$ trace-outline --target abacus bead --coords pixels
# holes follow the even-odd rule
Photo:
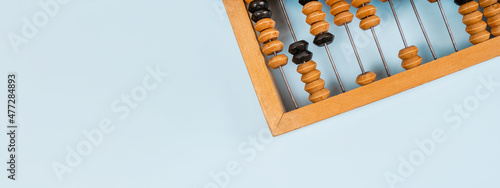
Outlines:
[[[438,0],[427,0],[431,3],[434,3]]]
[[[375,15],[376,11],[377,11],[376,7],[375,7],[372,5],[368,5],[364,6],[358,9],[356,13],[356,17],[359,19],[363,19],[370,16]]]
[[[412,45],[413,46],[410,46],[399,51],[398,57],[403,60],[406,59],[416,56],[418,53],[418,48],[416,46]]]
[[[276,40],[269,42],[263,45],[262,52],[266,55],[272,55],[272,54],[281,52],[283,49],[284,44],[280,41],[278,40]]]
[[[328,89],[324,88],[320,90],[311,94],[309,97],[309,100],[314,103],[319,102],[323,100],[328,98],[330,94],[330,91]]]
[[[320,78],[312,82],[310,82],[305,84],[304,90],[309,93],[313,93],[320,90],[324,88],[325,84],[325,81],[322,79]]]
[[[420,65],[421,65],[422,59],[420,56],[417,55],[410,58],[406,59],[403,60],[401,65],[404,69],[408,70],[416,67]]]
[[[252,18],[253,21],[256,22],[257,22],[262,19],[267,18],[271,18],[272,16],[272,12],[270,10],[266,9],[260,9],[262,10],[257,10],[257,11],[253,13]]]
[[[485,8],[486,7],[498,2],[497,0],[480,0],[479,2],[481,7]]]
[[[290,54],[295,55],[300,52],[303,51],[307,50],[308,48],[308,42],[307,42],[303,40],[299,41],[293,43],[289,46],[289,50],[288,50]]]
[[[335,4],[339,2],[345,1],[343,0],[326,0],[326,4],[331,7]]]
[[[257,11],[257,10],[266,9],[269,7],[269,3],[265,0],[256,0],[252,2],[251,2],[248,7],[248,11],[251,13],[253,13]]]
[[[301,81],[305,83],[309,83],[314,81],[320,78],[321,74],[321,72],[319,70],[315,69],[314,70],[306,73],[302,75],[301,80]]]
[[[469,25],[480,21],[482,20],[483,14],[477,10],[464,16],[463,17],[462,21],[465,25]]]
[[[268,63],[268,66],[273,69],[275,69],[281,66],[285,66],[286,65],[288,61],[288,57],[286,55],[282,54],[275,56],[270,59]]]
[[[389,0],[379,0],[382,2],[387,2]]]
[[[491,34],[494,36],[499,36],[500,34],[500,26],[496,26],[498,27],[493,27],[491,30]]]
[[[348,11],[344,12],[342,12],[338,14],[334,17],[334,24],[338,25],[336,26],[341,26],[348,23],[352,22],[354,15]]]
[[[246,3],[249,4],[255,0],[245,0]]]
[[[366,85],[373,82],[376,78],[376,74],[370,71],[368,72],[364,73],[366,74],[361,74],[357,77],[356,82],[358,84],[362,86]]]
[[[324,21],[320,21],[318,22],[313,24],[310,29],[310,33],[315,36],[321,33],[326,32],[329,30],[329,26],[330,27],[328,22]]]
[[[306,22],[307,23],[310,25],[311,25],[317,22],[325,20],[326,17],[326,13],[322,12],[324,11],[317,11],[312,13],[311,13],[307,15]]]
[[[274,40],[278,39],[279,35],[279,31],[273,28],[269,28],[271,29],[267,29],[261,32],[258,37],[259,42],[264,43],[268,43],[266,42]]]
[[[318,46],[324,46],[325,44],[328,45],[332,43],[334,39],[334,35],[328,32],[326,32],[316,35],[316,36],[313,43]]]
[[[323,4],[317,1],[311,1],[304,5],[303,10],[302,8],[302,13],[306,15],[310,14],[311,13],[316,11],[320,11],[321,10],[323,5],[321,5]]]
[[[293,56],[292,61],[293,62],[298,65],[311,60],[313,56],[312,52],[308,51],[309,50],[306,50],[302,51],[298,53]]]
[[[332,6],[331,5],[330,14],[334,16],[335,16],[340,13],[342,12],[349,11],[350,7],[350,3],[349,5],[348,3],[344,1],[341,1],[337,3]]]
[[[352,0],[351,3],[352,6],[356,8],[359,8],[363,5],[368,4],[372,1],[370,0]]]
[[[269,18],[265,18],[260,20],[255,24],[255,29],[259,32],[261,32],[265,30],[270,28],[274,28],[275,26],[275,21]]]
[[[486,22],[485,22],[481,20],[482,21],[477,22],[473,24],[469,25],[466,26],[466,32],[470,34],[474,34],[480,32],[484,30],[486,30],[487,26]]]
[[[496,3],[488,7],[484,8],[484,11],[483,12],[485,17],[491,17],[500,13],[500,4]]]
[[[314,1],[318,1],[316,0],[299,0],[299,3],[303,6],[310,2]]]
[[[454,0],[454,3],[460,6],[469,2],[474,1],[472,0]]]
[[[475,1],[471,1],[469,2],[464,4],[460,6],[458,12],[460,13],[458,14],[465,15],[471,13],[477,10],[479,6],[479,5],[480,4]]]
[[[497,15],[490,17],[489,17],[487,21],[489,26],[492,27],[500,26],[500,14],[497,14]]]
[[[470,36],[469,41],[473,44],[478,44],[487,40],[490,38],[490,33],[486,30],[484,30],[480,32],[472,35]]]
[[[310,72],[316,69],[317,65],[313,60],[309,60],[311,61],[308,61],[304,63],[297,66],[297,72],[301,74],[306,74],[304,73]]]
[[[368,17],[362,20],[361,20],[360,24],[360,28],[364,30],[366,30],[370,29],[370,28],[378,25],[379,23],[380,25],[380,18],[378,16],[374,15],[369,17]]]

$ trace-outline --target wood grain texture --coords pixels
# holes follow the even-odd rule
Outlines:
[[[246,12],[244,2],[240,0],[223,0],[240,49],[254,87],[272,135],[277,136],[311,124],[357,108],[391,96],[413,88],[488,60],[500,56],[500,50],[497,50],[500,44],[500,37],[494,38],[417,67],[367,85],[304,107],[286,113],[275,83],[269,70],[266,66],[264,57],[261,52],[250,21]],[[329,0],[330,3],[339,0]]]
[[[275,129],[280,119],[285,111],[282,101],[271,73],[266,66],[265,58],[262,54],[257,40],[245,7],[244,1],[238,0],[223,0],[223,1],[234,32],[243,58],[262,109],[267,122],[271,130]]]

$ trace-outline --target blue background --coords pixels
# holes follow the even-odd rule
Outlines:
[[[217,0],[191,1],[72,0],[64,4],[58,3],[59,11],[44,24],[16,50],[9,40],[13,33],[22,37],[23,18],[33,21],[33,16],[43,10],[39,4],[50,0],[4,1],[0,2],[0,73],[5,79],[9,72],[18,72],[18,172],[16,181],[7,180],[6,164],[2,162],[0,184],[7,187],[234,187],[242,188],[266,187],[390,187],[386,179],[386,173],[398,174],[398,168],[406,159],[423,151],[413,142],[431,139],[434,131],[442,131],[446,139],[432,150],[396,187],[500,187],[499,117],[500,87],[489,91],[489,98],[479,100],[466,118],[453,112],[454,106],[468,104],[476,97],[476,88],[484,86],[480,79],[500,81],[500,59],[496,58],[416,88],[275,138],[270,138],[267,126],[239,50],[222,2]],[[402,72],[397,54],[403,46],[388,4],[373,0],[383,21],[376,29],[391,70],[395,73]],[[437,5],[418,0],[417,5],[438,57],[452,53],[453,49]],[[359,71],[343,28],[331,24],[331,31],[337,36],[330,48],[348,90],[358,87],[354,81]],[[433,60],[408,1],[394,1],[409,43],[418,46],[425,63]],[[370,32],[358,29],[356,18],[350,26],[366,68],[384,77],[381,62]],[[90,143],[83,132],[97,130],[102,121],[110,121],[114,130],[102,134],[102,140],[72,166],[67,163],[67,157],[73,155],[81,143]],[[442,1],[460,50],[470,46],[456,5],[449,1]],[[296,1],[286,0],[287,8],[299,39],[313,41],[300,6]],[[329,88],[336,94],[340,91],[323,49],[310,45]],[[300,106],[309,104],[295,65],[291,63],[284,68]],[[142,94],[134,107],[128,106],[128,114],[112,107],[123,107],[122,97],[141,90],[146,76],[155,87]],[[6,135],[1,137],[0,160],[6,162],[8,140]],[[292,40],[283,21],[277,26],[286,45]],[[169,75],[155,81],[150,71],[158,68]],[[276,79],[288,110],[291,106],[280,80]],[[67,166],[69,170],[57,176],[56,164]],[[279,21],[283,17],[274,6],[275,17]],[[7,88],[6,79],[1,81],[0,88]],[[5,106],[7,97],[4,93],[1,104]],[[331,23],[333,18],[328,14],[327,21]],[[454,121],[444,117],[455,117]],[[322,10],[328,13],[326,5]]]

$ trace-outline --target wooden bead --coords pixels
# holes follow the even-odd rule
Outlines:
[[[372,0],[352,0],[351,3],[352,6],[356,8],[359,8],[363,5],[369,4],[371,1]]]
[[[321,72],[319,70],[315,69],[302,75],[301,80],[301,81],[305,83],[309,83],[314,81],[320,78],[321,74]]]
[[[466,30],[466,32],[472,35],[473,34],[479,33],[480,32],[484,30],[486,30],[487,26],[486,22],[485,22],[481,20],[481,21],[475,23],[470,25],[467,25]]]
[[[483,13],[485,17],[491,17],[500,13],[500,4],[496,3],[492,5],[485,8],[484,9]]]
[[[363,19],[370,16],[375,15],[376,11],[377,11],[376,7],[375,7],[372,5],[368,5],[364,6],[358,9],[356,13],[356,17],[359,19]]]
[[[360,25],[359,25],[361,29],[366,30],[371,29],[369,28],[374,27],[380,24],[380,18],[378,16],[374,15],[369,17],[368,17],[362,20],[361,19]]]
[[[351,5],[344,1],[339,1],[339,2],[335,4],[332,7],[331,5],[330,13],[331,15],[336,16],[340,13],[342,12],[349,11]]]
[[[276,40],[269,42],[263,45],[262,52],[266,55],[272,55],[272,54],[281,52],[283,49],[284,45],[281,41],[277,40]]]
[[[330,91],[328,89],[324,88],[320,90],[311,94],[309,97],[309,100],[314,103],[319,102],[323,100],[328,98],[330,94]]]
[[[279,31],[273,28],[272,28],[264,30],[260,33],[258,38],[259,42],[264,43],[266,43],[270,41],[278,39],[279,35]]]
[[[477,10],[473,12],[468,14],[463,17],[462,22],[466,25],[470,25],[474,23],[478,22],[482,20],[483,14],[479,11]]]
[[[336,26],[341,26],[345,24],[352,22],[354,15],[351,13],[347,11],[348,12],[342,12],[338,14],[334,17],[334,24],[338,25]]]
[[[311,60],[307,62],[299,65],[297,67],[297,72],[301,74],[306,74],[304,73],[310,72],[316,69],[317,64],[313,61]]]
[[[313,93],[320,90],[324,88],[325,84],[325,81],[322,79],[320,78],[316,80],[308,83],[307,82],[304,88],[305,91],[309,93]]]
[[[330,26],[328,22],[324,21],[320,21],[315,23],[311,26],[310,33],[315,36],[321,33],[326,32],[328,31]]]
[[[418,53],[418,48],[416,46],[412,45],[413,46],[410,46],[399,51],[398,57],[403,60],[406,59],[410,58],[417,55]]]
[[[460,6],[458,12],[460,13],[458,14],[465,15],[471,13],[477,10],[479,6],[479,5],[480,4],[475,1],[471,1],[467,3]]]
[[[302,8],[302,13],[306,15],[308,15],[313,12],[318,11],[320,11],[322,8],[323,4],[317,1],[311,1],[304,5],[303,10]]]
[[[487,41],[490,37],[490,33],[486,30],[484,30],[480,32],[472,35],[470,36],[469,41],[473,44],[478,44],[482,42]]]
[[[273,69],[275,69],[281,66],[285,66],[286,65],[288,61],[288,57],[286,55],[282,54],[275,56],[270,59],[268,63],[268,66]]]
[[[370,71],[368,72],[364,73],[366,74],[361,74],[357,77],[356,82],[358,84],[362,86],[372,83],[376,78],[376,74]]]
[[[261,32],[265,30],[270,28],[274,28],[276,23],[275,22],[275,21],[269,18],[265,18],[260,20],[255,24],[255,29],[259,32]]]
[[[387,2],[389,0],[379,0],[382,2]]]
[[[422,59],[420,56],[416,55],[416,56],[411,57],[407,59],[405,59],[403,60],[401,65],[404,69],[408,70],[416,67],[420,65],[421,65]]]
[[[479,0],[480,6],[484,8],[485,8],[493,4],[499,2],[496,0]]]
[[[322,11],[315,11],[315,12],[308,14],[306,20],[306,24],[307,22],[310,26],[311,25],[315,23],[320,21],[324,21],[326,17],[326,13]]]
[[[331,7],[335,4],[339,2],[343,1],[345,0],[326,0],[326,4],[330,7]]]
[[[491,30],[491,34],[494,36],[500,36],[500,26],[496,26],[498,27],[493,27]]]
[[[249,4],[255,0],[245,0],[246,3]]]
[[[428,0],[428,2],[433,3],[437,2],[437,0]]]
[[[500,14],[497,14],[497,15],[490,17],[489,17],[487,21],[489,26],[492,27],[500,26]]]

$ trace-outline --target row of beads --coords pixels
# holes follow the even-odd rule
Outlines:
[[[500,36],[500,5],[497,0],[480,0],[480,6],[484,8],[484,14],[488,19],[487,21],[489,26],[491,27],[491,34],[494,36]]]
[[[367,30],[380,24],[380,19],[376,14],[375,16],[377,9],[372,5],[367,5],[372,1],[370,0],[352,0],[351,3],[352,6],[358,9],[356,13],[356,17],[361,20],[360,24],[359,25],[361,29],[366,30]]]
[[[315,36],[313,43],[318,46],[322,46],[331,44],[334,39],[334,35],[328,32],[330,26],[328,22],[325,21],[326,13],[321,10],[323,5],[317,1],[307,1],[309,2],[304,1],[302,13],[307,16],[306,21],[311,27],[310,33]]]
[[[470,0],[455,0],[455,4],[460,5],[458,12],[463,16],[462,22],[466,25],[466,32],[470,34],[469,41],[473,44],[478,44],[487,40],[490,38],[490,33],[486,30],[487,24],[482,19],[483,15],[478,9],[479,5],[476,1]]]
[[[276,23],[271,19],[272,13],[269,9],[269,3],[265,0],[252,0],[246,2],[249,3],[248,11],[252,14],[252,19],[255,23],[255,30],[259,32],[258,41],[264,44],[262,51],[265,55],[275,55],[268,62],[268,66],[274,69],[286,65],[288,61],[288,57],[284,54],[276,55],[283,50],[284,44],[278,40],[279,35],[279,31],[274,28]]]
[[[306,84],[304,89],[310,94],[309,99],[312,103],[318,102],[325,99],[329,97],[330,93],[328,89],[324,88],[325,84],[324,80],[320,78],[321,72],[316,69],[316,63],[312,60],[313,54],[308,49],[308,44],[306,41],[302,40],[294,43],[290,45],[289,49],[289,53],[293,55],[292,62],[298,65],[297,70],[301,75],[302,73],[301,81]]]

